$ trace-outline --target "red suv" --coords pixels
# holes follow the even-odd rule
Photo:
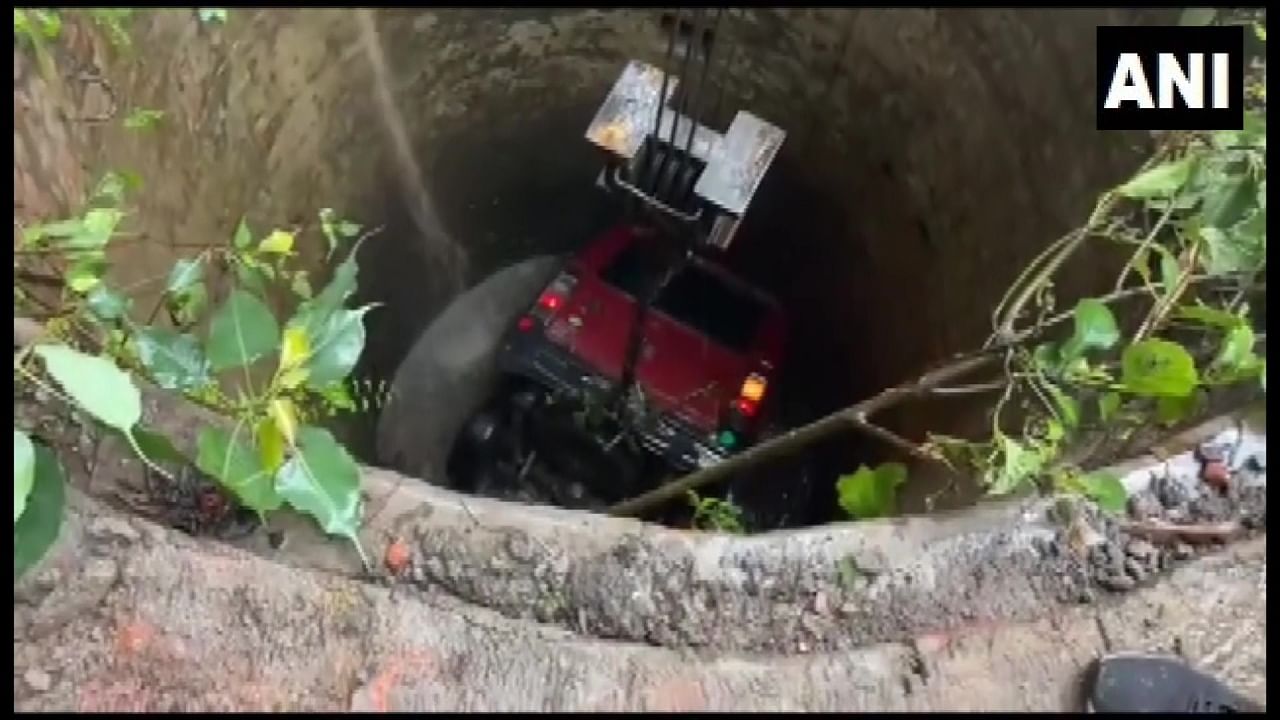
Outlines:
[[[786,331],[783,311],[773,299],[714,262],[693,255],[673,263],[664,242],[652,231],[624,224],[610,229],[569,259],[527,312],[519,317],[500,345],[498,366],[504,378],[493,400],[470,422],[465,436],[491,462],[485,481],[542,486],[544,492],[531,494],[568,506],[595,507],[638,494],[662,477],[713,464],[753,443],[767,426],[775,404],[772,384],[781,363]],[[638,316],[638,298],[660,285],[646,313],[629,393],[618,395]]]

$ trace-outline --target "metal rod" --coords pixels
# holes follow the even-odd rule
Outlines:
[[[711,41],[707,47],[693,105],[689,112],[690,125],[683,155],[681,159],[681,166],[675,176],[678,183],[686,163],[693,164],[692,147],[702,108],[706,85],[710,76],[710,69],[714,60],[715,39],[724,12],[724,8],[718,8],[709,35]],[[682,202],[691,189],[692,181],[688,187],[678,186],[676,192],[676,199]],[[696,41],[701,45],[701,37]]]
[[[667,147],[660,162],[658,171],[654,179],[653,194],[656,198],[664,200],[662,188],[665,174],[670,157],[675,149],[675,137],[679,119],[684,114],[691,84],[686,83],[683,91],[678,92],[679,99],[668,136]],[[688,76],[689,64],[693,54],[687,50],[682,61],[679,77],[684,81]],[[700,27],[701,10],[695,10],[692,15],[695,29]],[[678,18],[673,29],[673,37],[679,34],[680,25]]]
[[[668,70],[674,50],[680,21],[682,14],[682,8],[674,8],[674,20],[663,64],[661,68],[662,78],[660,93],[657,104],[653,129],[650,135],[649,147],[645,157],[644,167],[640,169],[640,183],[642,187],[646,184],[644,178],[650,177],[657,149],[657,142],[661,128],[661,122],[665,109],[667,91],[669,86],[670,74]]]
[[[730,55],[726,56],[725,72],[721,73],[721,81],[716,103],[710,115],[710,122],[714,123],[718,123],[719,114],[722,108],[729,77],[729,73],[733,71],[733,64],[732,60],[736,60],[739,48],[738,44],[732,44],[730,48]],[[726,35],[731,37],[730,27],[726,26]],[[726,8],[725,15],[731,15],[731,11]]]

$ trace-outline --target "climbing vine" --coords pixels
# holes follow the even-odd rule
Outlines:
[[[1110,510],[1120,510],[1128,499],[1119,478],[1103,472],[1086,472],[1080,465],[1100,439],[1131,437],[1142,427],[1176,425],[1203,410],[1210,390],[1251,386],[1266,394],[1265,320],[1266,190],[1265,60],[1255,57],[1245,74],[1246,107],[1241,130],[1215,132],[1175,132],[1156,136],[1156,153],[1132,178],[1103,194],[1083,225],[1052,243],[1025,268],[992,313],[993,332],[985,344],[926,373],[708,467],[613,506],[612,514],[633,515],[701,487],[720,482],[758,462],[791,452],[828,435],[854,427],[917,459],[942,463],[958,473],[979,475],[988,494],[1002,496],[1034,487],[1050,492],[1084,495]],[[872,416],[895,404],[934,395],[971,394],[998,391],[987,439],[977,440],[931,435],[921,444],[873,423]],[[1059,308],[1054,289],[1062,268],[1083,246],[1101,243],[1127,249],[1127,260],[1114,270],[1112,291]],[[906,480],[901,466],[891,463],[874,468],[863,467],[836,480],[838,503],[851,518],[867,519],[896,513],[897,490]],[[1263,12],[1196,9],[1185,14],[1183,24],[1229,23],[1244,24],[1261,44],[1266,40]],[[997,363],[1003,371],[991,381],[957,387],[957,382]]]
[[[1067,321],[1072,331],[1062,340],[1010,345],[1002,351],[1005,372],[988,443],[970,443],[937,436],[930,447],[946,459],[960,457],[979,470],[990,493],[1001,496],[1041,480],[1052,490],[1084,493],[1112,510],[1124,506],[1124,489],[1113,475],[1084,473],[1063,451],[1086,431],[1124,437],[1149,424],[1175,425],[1202,409],[1210,389],[1255,382],[1266,393],[1265,337],[1252,310],[1265,304],[1266,236],[1266,131],[1264,110],[1248,109],[1242,130],[1205,133],[1172,133],[1162,137],[1155,157],[1136,175],[1102,197],[1087,224],[1048,248],[1023,274],[996,309],[990,348],[1019,335]],[[1057,315],[1053,295],[1055,275],[1069,257],[1090,242],[1115,243],[1129,250],[1129,257],[1116,276],[1111,294],[1080,299],[1068,313]],[[1145,299],[1145,308],[1128,323],[1119,322],[1115,306]],[[1021,426],[1011,431],[1004,414],[1016,402],[1024,411]]]

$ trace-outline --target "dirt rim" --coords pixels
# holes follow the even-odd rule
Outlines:
[[[1195,550],[1163,551],[1138,544],[1115,520],[1101,515],[1085,502],[1030,499],[992,503],[944,515],[841,524],[748,537],[688,532],[586,513],[473,498],[383,470],[363,469],[366,520],[359,538],[371,556],[381,561],[390,543],[409,549],[408,563],[395,576],[382,566],[365,571],[350,545],[323,536],[306,518],[282,512],[247,536],[226,541],[285,565],[447,594],[512,617],[561,626],[582,635],[678,648],[804,654],[891,642],[977,623],[1034,619],[1050,608],[1109,601],[1114,593],[1156,583],[1169,569],[1195,556]],[[200,427],[225,421],[168,393],[144,390],[144,424],[164,431],[191,457]],[[111,497],[141,469],[123,442],[101,438],[91,474],[69,462],[74,484],[83,487],[94,477],[93,494]],[[1217,519],[1247,519],[1251,527],[1265,531],[1265,464],[1261,483],[1244,495],[1244,482]],[[1224,417],[1185,434],[1156,454],[1175,455],[1235,423]]]

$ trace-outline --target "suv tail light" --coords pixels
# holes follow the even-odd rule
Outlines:
[[[764,398],[768,384],[767,378],[758,373],[751,373],[743,382],[738,396],[733,403],[733,407],[745,418],[751,418],[755,416]]]
[[[544,323],[564,306],[578,281],[577,277],[568,272],[561,272],[542,292],[530,314]]]

